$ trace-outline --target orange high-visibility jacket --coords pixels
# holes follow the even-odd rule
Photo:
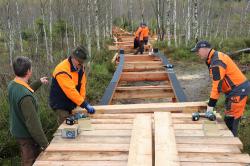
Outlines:
[[[81,68],[80,71],[76,70],[73,65],[71,60],[71,56],[70,58],[66,59],[57,65],[53,73],[52,83],[51,87],[50,96],[50,104],[53,109],[64,109],[70,111],[76,106],[80,106],[84,101],[86,96],[86,83],[87,81],[85,72]]]
[[[210,65],[209,69],[210,75],[212,78],[212,88],[210,96],[210,98],[215,99],[217,100],[219,97],[219,93],[222,92],[226,94],[230,93],[231,90],[236,87],[248,80],[247,79],[241,71],[229,56],[221,52],[218,52],[212,49],[211,50],[208,56],[207,63],[209,65]]]
[[[143,40],[143,36],[142,32],[143,28],[141,27],[139,27],[135,33],[135,37],[141,41]]]
[[[142,31],[143,37],[148,37],[149,35],[149,29],[146,25],[146,27],[142,28]]]

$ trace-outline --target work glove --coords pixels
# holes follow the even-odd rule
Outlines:
[[[86,109],[88,113],[93,114],[95,113],[95,111],[94,107],[89,104],[89,103],[85,101],[81,104],[81,108],[82,107]]]

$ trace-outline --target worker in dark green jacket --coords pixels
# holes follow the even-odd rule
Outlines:
[[[48,144],[48,141],[42,127],[38,111],[37,101],[36,100],[33,93],[43,84],[41,83],[47,84],[48,82],[47,78],[43,77],[39,80],[28,86],[28,81],[32,74],[31,61],[29,58],[20,56],[14,59],[13,64],[13,68],[15,75],[15,79],[10,82],[8,86],[8,93],[10,109],[10,131],[11,133],[17,141],[20,146],[22,162],[22,165],[29,166],[33,164],[36,158],[42,150],[46,148]]]

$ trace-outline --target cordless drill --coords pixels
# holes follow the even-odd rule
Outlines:
[[[78,119],[84,118],[88,117],[84,114],[82,113],[76,113],[72,115],[70,115],[70,116],[66,118],[66,124],[69,125],[75,125],[73,124],[77,123]]]
[[[192,115],[192,119],[193,121],[197,121],[201,118],[199,117],[207,118],[211,121],[215,121],[216,119],[216,115],[212,112],[211,111],[204,113],[194,112]]]

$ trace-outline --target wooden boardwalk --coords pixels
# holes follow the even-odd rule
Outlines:
[[[202,118],[198,121],[191,121],[191,113],[205,110],[206,106],[206,102],[186,102],[186,98],[172,69],[165,68],[164,65],[169,64],[165,56],[159,52],[152,56],[147,53],[140,55],[133,55],[133,36],[129,33],[116,27],[114,29],[115,49],[121,49],[119,56],[117,69],[102,99],[100,106],[94,106],[97,114],[91,115],[91,122],[93,130],[85,131],[80,124],[81,133],[74,139],[68,139],[62,138],[59,129],[54,135],[54,137],[47,149],[39,155],[34,165],[39,166],[126,166],[234,166],[247,166],[250,162],[250,156],[241,152],[243,146],[239,138],[234,137],[228,129],[219,114],[217,114],[217,120],[212,122],[207,119]],[[64,127],[64,123],[59,127]]]

